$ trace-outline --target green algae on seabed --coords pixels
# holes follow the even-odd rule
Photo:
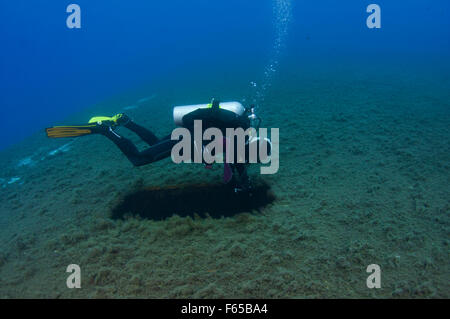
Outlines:
[[[23,166],[18,174],[17,163],[42,147],[55,150],[59,146],[38,135],[0,154],[4,176],[21,176],[23,184],[15,183],[0,189],[0,297],[77,298],[83,297],[202,298],[371,298],[446,298],[450,297],[449,241],[450,127],[448,90],[422,82],[397,74],[389,76],[338,75],[328,71],[323,73],[286,75],[282,84],[275,85],[261,114],[267,127],[280,127],[280,172],[263,178],[277,199],[271,204],[222,218],[204,216],[193,210],[186,218],[171,214],[164,220],[144,219],[146,202],[141,202],[142,216],[138,211],[120,212],[123,218],[112,219],[112,212],[127,195],[133,196],[146,187],[165,187],[176,184],[198,185],[204,183],[220,186],[221,168],[210,171],[194,165],[175,165],[168,160],[139,168],[132,168],[123,155],[100,135],[77,140],[71,150],[37,163],[34,167]],[[161,91],[151,102],[160,107],[132,109],[133,115],[160,135],[166,134],[172,93]],[[82,271],[82,289],[70,290],[66,288],[66,266],[72,263],[80,264]],[[374,262],[382,267],[382,289],[371,290],[366,287],[366,266]],[[181,90],[179,94],[192,97],[192,88]]]

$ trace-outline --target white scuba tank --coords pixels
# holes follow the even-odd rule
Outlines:
[[[174,121],[177,126],[183,126],[183,117],[188,114],[199,109],[211,108],[211,104],[196,104],[198,105],[176,106],[173,109],[173,115]],[[218,108],[230,111],[240,116],[245,113],[245,108],[241,103],[237,102],[221,102]]]

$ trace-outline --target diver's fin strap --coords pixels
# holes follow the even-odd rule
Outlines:
[[[48,138],[53,138],[76,137],[85,135],[94,134],[93,129],[97,126],[95,125],[82,125],[78,126],[57,126],[49,128],[45,128],[47,129],[45,130]]]

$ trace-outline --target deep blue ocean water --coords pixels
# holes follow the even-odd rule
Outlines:
[[[227,79],[244,90],[250,89],[252,81],[260,85],[272,81],[272,74],[263,79],[271,60],[276,62],[273,72],[279,79],[283,78],[282,70],[310,71],[316,67],[323,70],[332,65],[351,64],[362,71],[373,65],[395,66],[399,61],[419,70],[448,70],[450,51],[450,2],[446,0],[363,1],[240,0],[212,1],[208,0],[126,1],[75,0],[71,1],[39,0],[34,1],[17,0],[0,2],[0,33],[1,37],[0,70],[2,128],[0,132],[0,149],[9,146],[79,110],[142,85],[156,85],[164,79],[165,85],[181,83],[176,79],[190,79],[185,84],[193,90],[200,90],[205,78],[220,78],[224,72],[230,75]],[[71,2],[81,6],[82,29],[68,29],[66,25],[66,8]],[[381,6],[381,29],[368,29],[366,8],[371,2]],[[276,20],[282,12],[275,10],[278,1],[278,8],[290,6],[290,15],[286,21]]]

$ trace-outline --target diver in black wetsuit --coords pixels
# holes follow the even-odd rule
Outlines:
[[[126,114],[118,114],[113,117],[95,117],[91,119],[87,125],[71,126],[58,126],[46,129],[47,137],[73,137],[91,134],[102,134],[112,141],[130,161],[135,166],[142,166],[171,156],[172,147],[179,141],[171,139],[171,134],[160,139],[153,133],[149,130],[135,123]],[[205,108],[198,108],[186,111],[182,110],[181,113],[175,108],[174,112],[174,117],[178,116],[178,124],[183,127],[187,128],[190,132],[194,132],[194,120],[202,120],[203,130],[214,127],[220,129],[225,137],[226,128],[241,128],[245,130],[249,128],[251,122],[248,113],[249,109],[244,111],[242,105],[237,104],[241,109],[233,109],[234,104],[230,111],[222,107],[218,101],[214,100]],[[231,182],[235,188],[235,191],[248,191],[251,187],[249,179],[246,170],[248,164],[235,161],[229,164],[233,172],[237,172],[238,178],[235,173]],[[134,132],[144,141],[145,141],[150,147],[140,152],[135,145],[128,139],[118,134],[114,129],[118,124]],[[195,146],[192,143],[192,150]],[[234,154],[237,154],[236,149]]]

